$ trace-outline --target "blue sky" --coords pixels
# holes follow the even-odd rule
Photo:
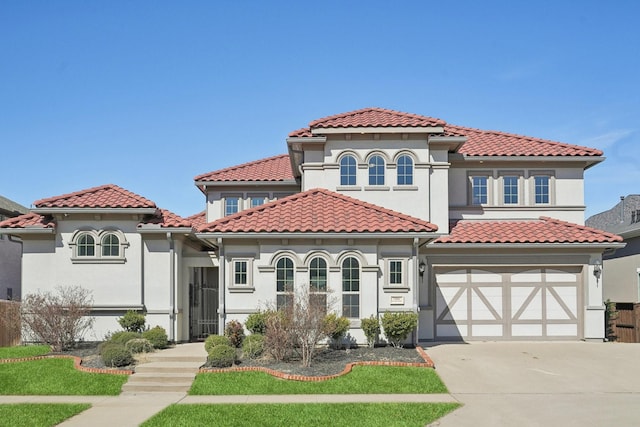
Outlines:
[[[611,208],[623,194],[640,193],[640,148],[639,142],[640,110],[640,2],[634,1],[465,1],[445,2],[423,1],[188,1],[184,2],[148,1],[41,1],[3,0],[0,4],[0,194],[28,207],[35,200],[112,182],[155,201],[160,206],[186,216],[204,209],[204,196],[193,186],[194,175],[286,152],[286,134],[320,117],[375,105],[440,118],[452,124],[517,133],[603,149],[608,160],[586,172],[587,216]]]

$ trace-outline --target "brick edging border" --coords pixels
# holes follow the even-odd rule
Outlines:
[[[200,368],[198,373],[219,373],[230,372],[259,371],[264,372],[274,377],[287,380],[313,382],[320,382],[336,378],[347,374],[351,372],[354,366],[386,366],[409,367],[414,367],[435,368],[433,361],[427,354],[422,347],[416,347],[417,352],[426,362],[406,362],[384,361],[367,361],[351,362],[346,365],[343,371],[337,374],[321,376],[310,376],[289,374],[268,368],[256,366],[246,367],[214,368]]]
[[[74,359],[74,368],[79,371],[83,372],[104,374],[121,375],[131,375],[135,372],[131,370],[115,370],[103,368],[94,368],[81,366],[82,360],[80,357],[71,355],[45,355],[41,356],[35,356],[20,358],[10,358],[0,359],[0,364],[13,363],[38,360],[51,359]]]

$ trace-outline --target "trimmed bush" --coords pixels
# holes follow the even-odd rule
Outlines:
[[[117,319],[119,324],[125,331],[141,333],[144,329],[145,323],[145,315],[132,310],[129,310],[121,317]]]
[[[220,345],[224,345],[231,346],[231,343],[228,337],[224,336],[216,335],[209,335],[205,341],[205,350],[208,354],[215,347]]]
[[[245,326],[251,334],[257,334],[264,335],[266,331],[266,320],[269,312],[258,311],[258,312],[250,314],[247,318],[245,322]]]
[[[350,323],[349,319],[343,316],[339,317],[334,313],[330,313],[325,316],[324,321],[323,329],[327,336],[333,341],[333,345],[337,348],[341,347],[342,341],[350,327]]]
[[[361,319],[361,327],[365,335],[369,347],[374,347],[374,346],[381,331],[380,323],[378,317],[373,315],[368,318]]]
[[[228,345],[221,344],[212,348],[208,355],[208,362],[210,366],[215,367],[222,368],[229,367],[233,365],[236,359],[236,349]]]
[[[382,325],[385,335],[394,347],[402,347],[403,343],[411,332],[417,327],[418,318],[418,314],[407,312],[385,312],[382,318]]]
[[[154,348],[158,349],[162,349],[166,347],[168,342],[168,337],[165,329],[159,326],[155,326],[154,328],[147,330],[142,333],[142,337],[148,340],[152,344]]]
[[[251,334],[244,339],[242,346],[243,356],[252,359],[254,359],[262,355],[264,351],[264,345],[265,339],[263,335],[259,334]]]
[[[106,366],[114,367],[118,367],[125,366],[132,364],[134,361],[132,354],[129,350],[126,349],[124,345],[120,344],[111,343],[111,344],[106,345],[101,348],[101,357],[103,361]]]
[[[225,335],[230,339],[231,345],[237,348],[240,348],[245,337],[244,328],[240,322],[236,320],[231,320],[226,324],[225,329]]]
[[[133,354],[144,353],[154,352],[154,348],[151,342],[144,338],[140,338],[136,339],[132,339],[125,344],[125,348]]]
[[[124,331],[114,333],[109,339],[108,342],[113,343],[120,344],[124,346],[127,342],[133,339],[137,339],[142,338],[142,334],[136,332]]]

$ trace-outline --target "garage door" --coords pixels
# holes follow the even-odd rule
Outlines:
[[[435,267],[436,290],[435,313],[435,338],[442,340],[462,339],[467,340],[494,339],[579,339],[582,333],[581,320],[581,267],[535,268],[530,267],[514,268],[465,268]]]

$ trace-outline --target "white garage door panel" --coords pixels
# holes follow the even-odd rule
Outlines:
[[[581,320],[579,315],[581,268],[577,267],[555,268],[551,269],[531,267],[515,268],[487,268],[451,269],[435,267],[436,288],[435,333],[437,338],[449,339],[516,338],[538,339],[557,338],[579,338],[581,329]]]

